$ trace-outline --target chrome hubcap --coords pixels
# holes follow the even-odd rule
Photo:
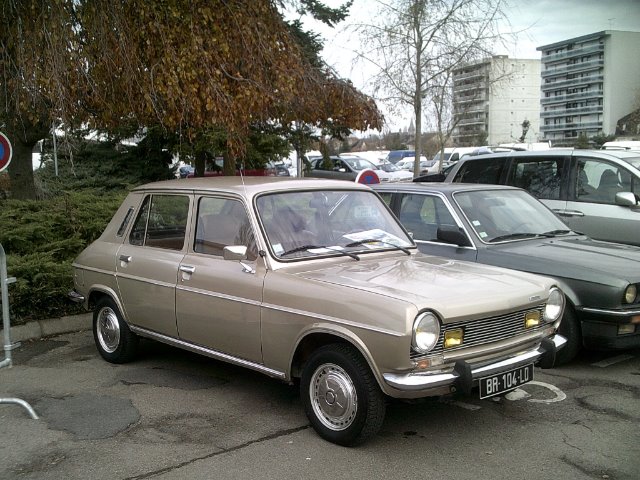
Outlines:
[[[351,379],[344,369],[334,364],[323,364],[316,369],[312,377],[310,385],[310,396],[313,410],[317,418],[329,429],[336,431],[347,429],[355,419],[357,411],[357,395],[355,387]]]
[[[110,307],[104,307],[99,312],[97,320],[97,335],[101,348],[108,353],[112,353],[117,349],[120,342],[120,325],[116,314]]]

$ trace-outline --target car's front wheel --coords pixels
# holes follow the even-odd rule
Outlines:
[[[353,446],[362,443],[377,433],[383,423],[385,411],[385,398],[367,363],[356,349],[347,344],[330,344],[322,347],[312,353],[303,370],[300,385],[302,399],[307,416],[316,432],[324,439],[343,446]]]
[[[114,363],[126,363],[134,358],[137,348],[139,340],[138,336],[131,332],[128,326],[124,320],[118,308],[111,298],[105,297],[97,302],[93,315],[93,333],[95,342],[100,355],[109,362]]]

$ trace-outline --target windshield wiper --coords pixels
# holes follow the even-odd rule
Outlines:
[[[506,240],[512,239],[527,238],[533,238],[547,235],[535,233],[530,232],[516,232],[495,237],[488,241],[491,243]]]
[[[347,244],[346,247],[354,247],[363,245],[371,243],[381,243],[393,247],[402,251],[410,256],[411,252],[406,248],[392,243],[377,239],[372,238],[360,240]]]
[[[557,229],[559,230],[554,230],[542,233],[541,235],[552,237],[558,235],[575,234],[579,234],[579,232],[576,232],[572,230],[562,229]]]
[[[302,246],[296,247],[280,254],[280,257],[312,249],[324,249],[347,256],[359,261],[360,260],[359,256],[350,252],[347,252],[343,250],[331,247],[326,246],[308,245],[304,245]]]

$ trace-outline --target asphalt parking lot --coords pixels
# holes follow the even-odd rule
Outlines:
[[[549,370],[536,369],[534,382],[499,399],[455,398],[390,403],[381,433],[369,443],[351,450],[322,441],[312,430],[304,414],[296,388],[243,369],[145,340],[138,361],[125,365],[107,364],[96,353],[91,332],[83,331],[25,343],[13,353],[15,367],[0,369],[0,398],[17,397],[29,402],[41,419],[33,421],[19,405],[0,404],[0,479],[233,479],[332,478],[475,479],[586,479],[637,480],[640,476],[640,350],[611,353],[587,353],[565,367]]]

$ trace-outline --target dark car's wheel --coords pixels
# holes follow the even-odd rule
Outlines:
[[[97,302],[93,317],[93,331],[95,343],[100,354],[107,361],[113,363],[125,363],[133,359],[137,349],[139,338],[131,332],[114,302],[109,297],[104,297]]]
[[[332,344],[321,347],[310,356],[303,370],[300,384],[302,400],[308,417],[313,427],[321,437],[331,442],[345,446],[354,446],[363,442],[377,433],[383,423],[385,411],[385,398],[376,381],[367,363],[356,349],[347,344]]]
[[[573,360],[582,348],[582,337],[581,330],[571,306],[567,304],[558,331],[558,333],[566,338],[567,342],[564,347],[559,350],[556,355],[555,365],[561,365]]]

